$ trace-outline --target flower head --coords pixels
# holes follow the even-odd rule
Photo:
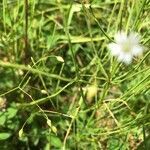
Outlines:
[[[128,36],[126,33],[122,32],[118,32],[115,36],[114,38],[116,43],[110,43],[108,46],[108,47],[110,50],[112,55],[117,57],[118,59],[118,61],[123,62],[127,64],[131,63],[134,56],[138,56],[142,54],[143,50],[144,49],[140,46],[139,41],[140,39],[137,33],[130,33]]]

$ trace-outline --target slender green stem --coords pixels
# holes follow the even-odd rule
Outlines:
[[[42,70],[32,68],[28,66],[17,64],[15,64],[7,62],[0,61],[0,66],[8,68],[11,68],[24,70],[32,72],[33,74],[37,74],[38,76],[38,74],[52,78],[57,79],[64,81],[68,81],[68,82],[73,80],[71,79],[70,79],[63,77],[60,76],[55,74],[51,74],[46,72],[40,71]]]

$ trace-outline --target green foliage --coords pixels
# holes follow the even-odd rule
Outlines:
[[[11,135],[11,133],[0,133],[0,141],[3,140],[4,140],[8,139]]]
[[[45,150],[54,149],[80,149],[106,149],[110,150],[143,149],[149,149],[150,125],[150,76],[149,37],[150,33],[149,26],[150,19],[149,15],[150,7],[148,0],[127,1],[123,0],[95,0],[91,1],[85,0],[70,1],[64,0],[39,0],[4,0],[0,2],[0,102],[0,149],[14,150],[18,149],[41,149]],[[126,65],[117,61],[116,58],[112,57],[108,49],[108,43],[112,42],[114,35],[119,29],[128,32],[137,31],[141,36],[141,44],[144,49],[143,55],[139,58],[135,58],[132,64]]]

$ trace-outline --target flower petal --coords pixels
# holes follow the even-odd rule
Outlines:
[[[128,53],[120,53],[119,57],[118,55],[118,60],[121,62],[123,62],[127,64],[130,64],[132,61],[132,55]]]
[[[118,32],[115,36],[115,39],[116,43],[121,44],[125,42],[126,42],[127,38],[127,37],[126,33],[121,31],[122,32]]]
[[[132,52],[131,52],[133,56],[138,56],[142,54],[143,50],[143,49],[140,45],[136,45],[132,48]]]
[[[110,50],[112,55],[114,56],[118,56],[121,50],[121,48],[118,44],[112,43],[111,42],[108,46],[108,47]]]

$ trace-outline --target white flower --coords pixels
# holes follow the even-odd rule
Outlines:
[[[123,62],[127,64],[131,63],[134,56],[140,56],[142,54],[143,50],[142,46],[140,46],[139,41],[140,39],[137,33],[131,33],[128,35],[124,32],[118,32],[115,36],[114,38],[116,43],[110,43],[108,46],[108,47],[110,50],[112,55],[117,57],[118,59],[118,61]]]

